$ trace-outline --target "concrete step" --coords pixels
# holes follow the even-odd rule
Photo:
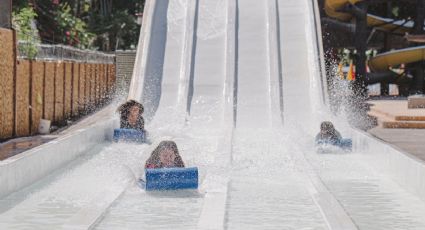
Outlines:
[[[399,121],[425,121],[425,109],[409,109],[407,105],[407,100],[383,100],[381,101],[368,101],[371,105],[369,113],[378,116],[384,116],[390,120]]]
[[[369,112],[371,112],[375,114],[379,114],[384,115],[393,119],[397,121],[425,121],[425,114],[423,115],[410,115],[406,114],[406,115],[397,114],[393,114],[379,109],[380,108],[374,108],[376,107],[372,106]]]
[[[373,111],[372,110],[368,112],[368,116],[372,116],[376,118],[378,123],[378,126],[384,128],[408,128],[421,129],[425,129],[425,121],[423,120],[396,120],[394,116],[389,116],[379,112]]]

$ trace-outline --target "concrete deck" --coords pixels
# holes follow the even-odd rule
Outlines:
[[[100,109],[95,116],[93,114],[81,118],[76,121],[71,125],[61,128],[47,135],[39,135],[26,137],[16,138],[12,139],[0,144],[0,161],[4,160],[8,158],[16,155],[36,147],[49,142],[50,141],[74,131],[93,124],[99,121],[99,120],[106,119],[111,116],[114,112],[117,106],[114,102],[104,108]]]
[[[0,161],[16,155],[25,151],[43,144],[48,142],[56,138],[55,136],[31,136],[33,137],[29,137],[13,139],[7,142],[0,144]]]
[[[425,161],[425,129],[387,129],[379,127],[372,128],[368,132],[374,136],[390,144],[416,157],[421,160]]]

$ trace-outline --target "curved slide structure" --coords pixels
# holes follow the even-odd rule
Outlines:
[[[405,20],[396,20],[385,18],[370,14],[367,14],[367,23],[369,27],[373,27],[385,31],[395,33],[402,35],[408,32],[412,29],[414,24],[413,21]],[[351,14],[340,11],[348,4],[354,4],[363,1],[368,1],[366,0],[325,0],[325,11],[328,16],[339,20],[345,22],[349,22],[353,17]]]
[[[395,50],[379,54],[371,59],[368,63],[369,66],[372,71],[376,72],[388,70],[389,66],[396,66],[404,63],[405,64],[421,61],[425,60],[425,46],[419,46],[413,47],[403,49]]]
[[[320,26],[316,1],[284,0],[221,0],[215,1],[199,0],[147,1],[129,97],[142,101],[146,107],[147,128],[153,145],[104,142],[104,136],[110,137],[116,120],[109,110],[93,116],[79,128],[71,131],[70,136],[50,144],[50,153],[43,145],[37,150],[45,154],[41,160],[33,158],[32,163],[43,161],[46,168],[70,149],[81,147],[80,156],[67,165],[63,162],[59,170],[39,176],[43,179],[24,187],[21,170],[13,175],[0,174],[0,181],[16,186],[13,193],[4,192],[0,202],[0,229],[271,229],[394,229],[425,228],[423,217],[425,210],[423,180],[425,165],[363,133],[349,127],[343,120],[331,116],[324,105],[323,82],[321,76]],[[187,166],[198,166],[200,178],[198,191],[144,192],[134,182],[143,172],[142,165],[156,144],[163,139],[174,139]],[[323,119],[332,119],[344,135],[353,139],[354,151],[350,154],[317,155],[312,141],[320,123]],[[35,154],[28,153],[21,158],[3,162],[0,168],[18,161]],[[27,163],[26,168],[36,174],[38,169]],[[90,148],[84,139],[94,143]],[[94,122],[102,117],[105,122]]]
[[[415,47],[381,53],[367,62],[373,73],[368,74],[366,81],[369,85],[383,81],[395,81],[398,75],[388,70],[388,67],[405,63],[405,64],[424,60],[425,56],[425,46],[418,46],[420,47]],[[403,35],[409,32],[413,27],[413,22],[404,20],[394,20],[377,16],[371,14],[367,14],[367,23],[369,27],[373,27],[385,31]],[[325,11],[328,16],[344,22],[350,21],[353,17],[351,14],[340,11],[349,4],[354,4],[365,0],[325,0]]]

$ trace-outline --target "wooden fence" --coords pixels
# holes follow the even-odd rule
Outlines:
[[[2,47],[0,51],[0,83],[0,139],[32,135],[37,133],[40,118],[50,120],[57,125],[65,124],[67,120],[85,114],[106,103],[111,97],[115,87],[115,64],[88,63],[53,61],[44,61],[16,60],[16,54],[14,46],[14,36],[11,30],[0,30],[0,43]]]

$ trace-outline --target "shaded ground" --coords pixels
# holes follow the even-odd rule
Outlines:
[[[33,137],[29,137],[13,139],[5,143],[1,144],[0,145],[0,161],[16,155],[23,152],[33,148],[39,146],[56,138],[55,136],[31,136]]]
[[[113,103],[96,112],[97,116],[93,116],[93,114],[81,118],[75,122],[67,126],[61,128],[55,131],[48,135],[41,135],[26,137],[17,138],[11,139],[3,143],[0,143],[0,161],[1,161],[13,156],[41,145],[66,134],[71,132],[93,124],[97,122],[102,119],[109,119],[112,113],[113,115],[117,106],[115,103]]]
[[[425,129],[388,129],[376,127],[367,131],[374,136],[416,157],[424,161],[425,161]]]

